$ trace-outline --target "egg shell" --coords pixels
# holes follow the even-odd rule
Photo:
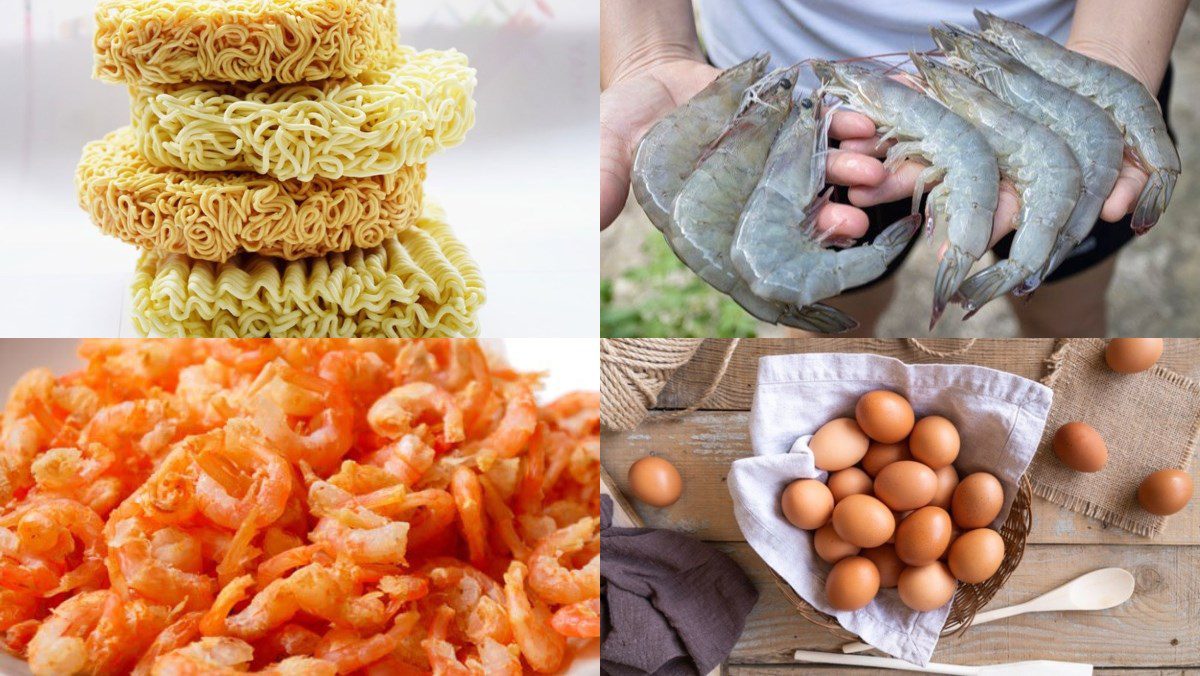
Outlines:
[[[867,452],[861,460],[862,469],[872,478],[876,477],[881,470],[889,464],[902,460],[912,459],[906,440],[893,444],[884,444],[877,442],[871,442]]]
[[[960,537],[963,531],[956,525],[954,525],[951,530],[950,545],[940,558],[940,560],[945,561],[948,559],[950,549],[953,547],[953,543]]]
[[[960,448],[960,439],[957,429],[951,421],[941,416],[934,415],[921,418],[915,425],[909,440],[909,450],[913,458],[935,470],[952,464],[958,456]]]
[[[898,524],[895,535],[895,549],[898,556],[906,565],[924,565],[938,560],[950,544],[952,525],[949,514],[942,508],[928,505],[915,511]]]
[[[1105,350],[1105,360],[1112,371],[1123,374],[1132,374],[1144,371],[1153,366],[1162,355],[1164,345],[1162,338],[1116,338],[1109,341]]]
[[[951,572],[959,581],[970,584],[982,583],[992,577],[1001,566],[1005,555],[1005,544],[999,533],[989,528],[979,528],[962,533],[951,545],[947,559]]]
[[[681,497],[682,487],[682,478],[675,466],[665,459],[654,456],[647,456],[632,464],[627,472],[631,491],[636,499],[646,504],[656,507],[665,507],[673,504]]]
[[[911,609],[920,612],[930,611],[941,607],[951,600],[958,584],[945,564],[938,561],[922,566],[911,566],[902,571],[899,577],[897,587],[902,602]]]
[[[869,559],[859,556],[853,556],[841,560],[834,564],[826,579],[826,589],[827,599],[831,606],[838,610],[857,610],[866,606],[874,599],[878,592],[880,584],[879,572]]]
[[[869,559],[875,564],[880,576],[880,588],[896,588],[899,576],[905,565],[896,554],[894,546],[887,543],[878,547],[862,550],[860,555]]]
[[[877,475],[874,482],[874,495],[895,512],[917,509],[928,505],[936,493],[938,482],[934,471],[924,464],[911,460],[901,460],[885,466]]]
[[[1056,432],[1052,441],[1052,448],[1061,462],[1068,467],[1076,471],[1090,473],[1102,470],[1107,463],[1108,453],[1103,439],[1097,430],[1083,422],[1076,421],[1064,424]]]
[[[861,460],[867,451],[870,441],[867,436],[859,427],[857,422],[851,418],[837,418],[827,423],[817,430],[809,442],[809,446],[813,453],[815,466],[819,469],[831,472],[840,470],[853,466]]]
[[[1003,505],[1004,497],[1003,488],[998,479],[987,472],[977,472],[967,476],[960,481],[953,494],[951,504],[951,512],[955,524],[964,530],[987,527],[998,517]]]
[[[885,443],[894,443],[905,439],[912,430],[914,422],[914,413],[908,401],[897,393],[885,390],[875,390],[862,395],[855,406],[855,417],[863,431],[873,440]]]
[[[1180,469],[1165,469],[1152,473],[1143,480],[1139,487],[1137,495],[1139,503],[1146,511],[1156,515],[1164,516],[1174,514],[1182,510],[1191,499],[1193,492],[1193,482],[1190,475]]]
[[[815,479],[799,479],[789,484],[781,496],[781,507],[786,519],[796,527],[807,530],[815,530],[825,525],[829,520],[834,507],[833,497],[826,485]]]
[[[814,549],[820,558],[829,563],[835,563],[844,558],[856,555],[860,552],[860,548],[841,539],[833,528],[831,524],[826,524],[815,532],[813,538]]]
[[[872,496],[858,494],[847,496],[833,508],[832,523],[838,535],[844,540],[861,548],[876,547],[885,543],[892,536],[895,529],[895,519],[891,511],[880,501]]]
[[[861,469],[857,467],[851,467],[831,474],[826,483],[833,496],[835,503],[852,494],[871,494],[873,490],[873,483],[870,477]]]
[[[937,506],[949,511],[951,507],[951,501],[953,493],[958,484],[959,480],[957,472],[953,465],[949,465],[935,470],[938,484],[934,495],[929,504]]]

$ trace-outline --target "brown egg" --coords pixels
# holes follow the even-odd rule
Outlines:
[[[957,472],[953,465],[948,465],[934,471],[937,478],[937,488],[933,497],[930,502],[931,505],[937,506],[949,511],[951,507],[951,500],[954,490],[957,486],[959,481]]]
[[[662,458],[654,456],[648,456],[639,460],[629,467],[628,474],[630,488],[635,498],[646,504],[656,507],[665,507],[674,503],[679,499],[682,489],[682,478],[673,464]]]
[[[887,465],[876,475],[874,483],[874,494],[894,511],[903,511],[916,509],[929,504],[936,492],[938,484],[937,478],[933,470],[921,463],[911,460],[902,460]]]
[[[829,520],[834,507],[833,497],[826,485],[815,479],[800,479],[789,484],[783,493],[781,500],[781,507],[786,519],[796,527],[807,530],[815,530],[825,525]]]
[[[1089,425],[1083,422],[1069,422],[1059,428],[1053,438],[1052,446],[1055,453],[1063,464],[1076,471],[1089,473],[1099,471],[1105,467],[1108,456],[1107,448],[1101,435]]]
[[[982,583],[993,576],[999,568],[1005,556],[1005,544],[999,533],[989,528],[979,528],[962,533],[950,547],[948,561],[951,572],[959,581],[970,584]]]
[[[887,465],[897,461],[912,459],[906,440],[893,444],[884,444],[876,442],[871,442],[868,449],[861,462],[863,470],[873,479]]]
[[[870,477],[862,470],[856,467],[851,467],[831,474],[827,481],[827,485],[831,492],[835,501],[835,503],[852,494],[871,494],[873,489],[873,483]]]
[[[1174,469],[1165,469],[1152,473],[1143,480],[1138,489],[1138,501],[1145,510],[1153,514],[1165,516],[1177,513],[1187,505],[1193,494],[1193,482],[1191,476],[1182,470]]]
[[[853,418],[837,418],[825,424],[817,431],[809,442],[809,446],[813,453],[816,467],[829,472],[841,470],[852,466],[860,461],[867,451],[869,440]]]
[[[896,529],[895,538],[895,550],[899,558],[908,565],[924,565],[938,560],[946,550],[950,543],[952,527],[950,516],[943,508],[928,505],[917,510],[900,522]]]
[[[964,529],[970,529],[987,527],[997,518],[1003,505],[1004,497],[1003,489],[998,479],[986,472],[977,472],[967,476],[960,481],[952,496],[951,511],[955,524]]]
[[[909,449],[912,457],[935,470],[952,464],[958,456],[960,447],[960,438],[957,430],[953,423],[944,417],[935,415],[923,418],[916,423],[909,439]]]
[[[899,575],[905,566],[896,554],[894,546],[887,544],[870,549],[862,550],[861,555],[869,559],[875,564],[880,576],[880,588],[892,588],[896,587]]]
[[[885,543],[893,534],[895,527],[895,519],[891,511],[880,501],[872,496],[857,494],[848,496],[838,503],[833,510],[832,523],[837,534],[844,540],[861,548],[876,547]]]
[[[829,563],[834,563],[847,557],[856,555],[860,552],[860,548],[844,541],[836,533],[831,524],[826,524],[815,532],[813,541],[815,551],[821,559]]]
[[[944,563],[939,561],[922,566],[911,566],[903,570],[899,576],[897,588],[902,602],[911,609],[921,612],[933,610],[942,607],[953,598],[957,583]]]
[[[913,429],[914,413],[908,401],[899,394],[885,390],[875,390],[862,395],[856,404],[855,417],[863,431],[873,440],[885,443],[894,443],[905,439]]]
[[[962,530],[957,525],[953,525],[951,531],[950,544],[947,549],[939,559],[945,562],[948,558],[950,549],[953,547],[953,543],[962,535]]]
[[[1105,351],[1105,358],[1108,365],[1114,372],[1125,374],[1139,373],[1148,369],[1154,365],[1161,356],[1163,351],[1163,340],[1159,338],[1116,338],[1109,341]]]
[[[831,606],[838,610],[856,610],[866,606],[875,598],[880,586],[880,576],[878,571],[870,560],[860,556],[853,556],[841,560],[834,564],[826,579],[826,588],[827,598]]]

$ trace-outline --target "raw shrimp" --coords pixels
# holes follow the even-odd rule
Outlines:
[[[600,636],[600,617],[601,611],[600,598],[596,597],[559,608],[552,617],[550,622],[552,627],[561,634],[568,637],[585,638],[594,638]]]
[[[1062,263],[1095,226],[1104,202],[1116,183],[1123,158],[1123,142],[1120,130],[1107,112],[1085,97],[1045,79],[1007,52],[958,26],[947,25],[930,29],[935,42],[949,58],[952,65],[962,69],[1015,109],[1049,128],[1071,147],[1081,171],[1081,194],[1067,222],[1060,232],[1045,266],[1016,290],[1017,295],[1028,294]]]
[[[254,657],[254,650],[251,645],[240,639],[225,637],[206,637],[161,656],[153,663],[152,676],[252,676],[256,674],[263,676],[335,676],[338,672],[335,665],[327,661],[305,656],[290,657],[261,671],[251,672],[246,669]]]
[[[456,503],[461,531],[468,544],[469,559],[476,568],[483,568],[488,558],[486,514],[484,514],[482,489],[476,472],[467,466],[459,466],[453,473],[451,479],[451,491]]]
[[[419,420],[432,416],[438,416],[442,423],[441,434],[442,442],[448,445],[464,440],[463,413],[452,395],[435,385],[423,382],[414,382],[393,389],[374,402],[368,413],[368,421],[373,431],[386,438],[395,439],[411,432]]]
[[[684,182],[698,166],[706,153],[708,145],[717,139],[729,120],[738,111],[744,92],[765,73],[769,58],[766,54],[759,54],[721,73],[716,79],[687,102],[661,119],[644,135],[635,152],[631,175],[634,196],[654,225],[665,234],[669,229],[673,204]]]
[[[1170,201],[1181,167],[1178,152],[1170,136],[1156,98],[1139,80],[1121,69],[1071,50],[1019,24],[980,10],[974,10],[984,37],[1012,54],[1042,76],[1089,98],[1109,112],[1123,131],[1125,142],[1149,177],[1137,201],[1131,222],[1132,229],[1138,234],[1143,234],[1156,224]]]
[[[731,297],[754,316],[765,321],[824,333],[844,331],[857,325],[854,320],[837,310],[826,306],[795,307],[769,301],[756,295],[738,274],[730,258],[733,238],[738,220],[761,175],[771,145],[792,106],[792,90],[799,70],[796,66],[771,73],[747,90],[742,108],[708,150],[699,165],[683,184],[674,204],[670,226],[665,234],[676,255],[705,282]]]
[[[586,566],[578,570],[572,570],[562,565],[563,559],[585,548],[589,542],[598,536],[599,520],[589,516],[556,531],[536,545],[529,559],[529,586],[539,597],[553,604],[571,604],[599,596],[600,581],[599,556],[594,557]]]
[[[206,436],[212,443],[197,454],[195,460],[200,469],[197,476],[196,495],[198,510],[212,521],[227,528],[236,529],[254,512],[256,528],[264,528],[282,515],[292,488],[292,475],[288,462],[257,437],[257,431],[242,421],[233,421],[221,433]]]
[[[530,598],[526,590],[525,579],[528,572],[526,565],[518,561],[513,561],[504,575],[506,605],[516,642],[526,660],[533,669],[540,672],[551,672],[560,668],[565,658],[566,644],[564,637],[549,626],[550,612],[542,601]]]
[[[868,283],[885,272],[888,264],[902,252],[919,228],[920,218],[913,214],[888,227],[871,244],[837,251],[828,248],[815,229],[816,213],[827,201],[816,196],[825,182],[827,133],[820,121],[818,101],[804,97],[792,109],[768,155],[762,174],[739,219],[731,251],[733,265],[755,294],[767,299],[798,306],[805,306],[836,295],[848,288]]]
[[[927,93],[975,125],[995,152],[1002,176],[1012,183],[1021,202],[1015,224],[1016,232],[1008,258],[977,273],[963,283],[958,291],[968,319],[986,303],[1006,293],[1043,268],[1081,193],[1081,169],[1070,147],[1052,130],[1017,111],[966,75],[914,53],[911,58],[924,79],[924,87]]]
[[[856,63],[815,60],[812,65],[825,91],[843,100],[853,109],[869,117],[884,134],[883,139],[896,137],[902,140],[888,151],[885,167],[892,168],[908,157],[921,157],[932,164],[918,175],[913,194],[914,213],[926,185],[941,179],[927,197],[928,222],[938,229],[946,228],[948,245],[936,273],[930,327],[934,325],[976,261],[987,251],[999,192],[999,172],[994,153],[981,133],[968,122],[935,101],[889,77],[888,72]]]

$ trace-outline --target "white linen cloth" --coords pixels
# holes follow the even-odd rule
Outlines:
[[[869,606],[854,612],[836,611],[827,604],[823,583],[830,566],[819,559],[812,548],[812,533],[792,526],[781,513],[780,497],[787,484],[799,478],[825,478],[826,473],[815,469],[807,441],[811,434],[832,418],[853,417],[856,400],[870,390],[889,389],[908,398],[917,416],[940,414],[955,423],[961,438],[961,450],[955,465],[961,478],[978,470],[994,474],[1004,486],[1005,500],[999,517],[991,526],[997,529],[1006,519],[1020,480],[1036,450],[1053,400],[1050,388],[1022,377],[983,367],[964,365],[907,365],[897,359],[868,354],[810,354],[762,357],[751,414],[751,439],[755,455],[734,461],[728,479],[736,519],[749,545],[810,605],[837,618],[839,623],[868,643],[895,657],[922,665],[928,664],[951,606],[919,614],[903,605],[895,589],[883,589]]]

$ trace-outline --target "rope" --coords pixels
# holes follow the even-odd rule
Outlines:
[[[691,359],[699,349],[704,339],[607,339],[601,341],[601,389],[602,397],[601,418],[605,428],[621,431],[633,429],[643,420],[672,374]],[[739,340],[728,341],[720,367],[713,380],[695,403],[685,409],[671,413],[665,417],[674,418],[691,413],[704,404],[715,391],[728,368]]]
[[[906,340],[917,350],[928,355],[940,358],[946,358],[963,355],[973,347],[977,339],[971,338],[964,341],[961,347],[955,350],[943,351],[937,350],[926,346],[919,340],[915,338],[910,338]]]

